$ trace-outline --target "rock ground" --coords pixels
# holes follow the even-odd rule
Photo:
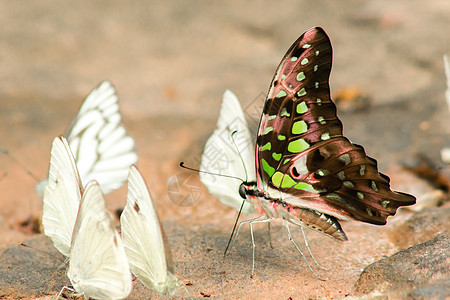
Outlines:
[[[222,256],[236,213],[219,203],[203,189],[198,201],[187,207],[172,204],[167,193],[167,182],[170,177],[185,172],[177,166],[181,160],[197,167],[205,141],[214,128],[223,92],[227,88],[235,92],[244,107],[253,106],[266,92],[276,67],[288,47],[301,33],[313,26],[322,26],[330,36],[334,49],[334,60],[331,82],[332,92],[356,87],[369,97],[370,107],[354,112],[339,111],[346,135],[379,161],[380,169],[391,177],[392,185],[397,189],[421,196],[398,165],[412,161],[415,153],[424,153],[438,163],[440,147],[449,145],[449,112],[444,100],[445,78],[441,55],[450,51],[449,1],[307,1],[226,1],[206,3],[202,1],[142,2],[81,1],[66,3],[45,0],[37,2],[0,2],[0,135],[1,145],[38,178],[46,177],[51,141],[68,125],[87,93],[102,80],[111,80],[118,89],[125,126],[136,140],[140,157],[139,166],[150,187],[172,249],[177,275],[193,284],[187,288],[194,297],[202,297],[200,293],[219,298],[257,298],[298,299],[341,298],[351,295],[362,270],[371,263],[416,243],[414,238],[401,240],[401,246],[392,239],[396,229],[415,213],[404,210],[382,227],[352,222],[342,224],[350,239],[345,243],[337,243],[316,233],[308,232],[310,245],[317,259],[332,271],[319,273],[328,281],[316,280],[291,245],[280,224],[274,227],[274,250],[268,246],[267,231],[264,226],[256,226],[256,276],[251,279],[251,246],[248,228],[244,229],[236,246],[224,260]],[[33,192],[36,181],[6,155],[0,157],[3,175],[0,180],[0,215],[2,258],[18,257],[0,265],[9,271],[2,273],[1,297],[43,297],[50,289],[37,283],[42,278],[59,278],[61,287],[67,283],[58,261],[28,249],[17,248],[18,243],[37,239],[38,249],[51,252],[53,248],[44,237],[31,233],[41,212],[41,199]],[[122,188],[106,197],[108,208],[114,211],[124,205],[126,189]],[[138,287],[131,298],[140,298],[149,291]],[[251,113],[249,123],[255,128],[258,117]],[[201,186],[195,173],[190,180]],[[295,236],[301,245],[301,234],[295,230]]]

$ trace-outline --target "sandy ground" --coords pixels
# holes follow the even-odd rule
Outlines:
[[[410,213],[402,212],[383,227],[352,223],[342,225],[351,241],[340,244],[314,233],[308,234],[311,247],[319,261],[333,271],[320,273],[329,280],[320,281],[313,277],[293,248],[279,223],[274,228],[274,250],[267,246],[267,232],[265,226],[256,226],[257,255],[256,260],[257,275],[250,280],[251,250],[248,228],[243,231],[237,246],[225,260],[222,256],[236,213],[210,196],[204,187],[199,200],[189,207],[176,206],[167,196],[167,180],[173,176],[185,172],[177,166],[181,160],[197,168],[204,144],[215,125],[224,89],[235,91],[244,108],[262,99],[280,59],[293,41],[309,27],[321,26],[328,32],[334,47],[334,62],[330,85],[334,95],[340,91],[356,88],[370,100],[370,107],[361,111],[339,111],[346,135],[353,141],[364,146],[369,154],[378,159],[381,170],[389,175],[395,188],[417,195],[418,191],[405,178],[398,164],[412,162],[415,153],[424,153],[439,163],[440,147],[450,144],[449,113],[444,100],[445,82],[442,55],[450,50],[450,2],[446,1],[278,1],[232,1],[208,2],[202,1],[142,2],[80,1],[72,3],[46,0],[37,2],[0,2],[0,146],[6,148],[22,166],[16,163],[7,155],[0,155],[0,227],[0,247],[12,246],[34,237],[29,228],[20,224],[32,216],[40,217],[42,202],[33,190],[37,180],[25,172],[23,166],[37,178],[44,178],[47,172],[51,140],[65,129],[90,90],[103,80],[111,80],[118,90],[124,123],[136,141],[140,157],[139,166],[149,185],[170,242],[179,276],[192,282],[191,294],[200,297],[200,291],[217,297],[274,298],[341,298],[350,293],[363,267],[385,255],[389,255],[401,249],[387,237]],[[127,189],[123,188],[107,196],[107,207],[113,211],[124,206]],[[197,174],[189,174],[193,182],[201,187]],[[300,231],[295,235],[301,244]]]

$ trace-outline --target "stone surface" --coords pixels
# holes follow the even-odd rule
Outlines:
[[[390,240],[400,248],[405,248],[411,245],[414,245],[425,242],[440,234],[450,235],[450,207],[443,207],[425,208],[421,213],[417,213],[407,220],[400,224],[391,231],[390,230],[389,236]]]
[[[355,285],[355,296],[369,295],[396,298],[405,298],[410,297],[414,299],[444,299],[450,296],[450,239],[448,235],[444,234],[436,237],[426,242],[400,251],[389,257],[376,262],[366,267]]]
[[[40,236],[24,242],[24,244],[33,248],[30,248],[19,245],[3,249],[0,256],[0,298],[16,299],[37,297],[47,295],[57,294],[63,286],[71,284],[65,275],[66,266],[64,262],[64,258],[52,245],[51,241],[47,237]]]

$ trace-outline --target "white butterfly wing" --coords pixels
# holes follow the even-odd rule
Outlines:
[[[165,243],[163,234],[160,223],[148,190],[144,180],[134,164],[130,169],[128,180],[128,190],[127,203],[121,216],[121,220],[122,236],[125,248],[133,274],[140,279],[142,283],[150,289],[155,291],[161,295],[174,295],[177,289],[182,283],[173,273],[168,246]]]
[[[50,162],[48,183],[45,189],[43,197],[43,212],[42,223],[44,228],[44,232],[52,241],[55,247],[65,256],[69,256],[71,243],[71,239],[83,190],[80,178],[77,171],[75,161],[65,138],[61,136],[54,139],[52,146]]]
[[[131,291],[132,284],[128,261],[125,252],[122,241],[117,231],[114,226],[112,218],[105,208],[104,199],[97,181],[92,181],[87,184],[81,203],[73,235],[73,239],[68,272],[68,276],[73,286],[77,292],[96,299],[122,299],[127,297]]]
[[[445,72],[447,80],[447,88],[445,94],[448,107],[449,111],[450,109],[450,62],[447,54],[445,54],[444,57],[444,64]]]
[[[138,158],[136,153],[134,140],[128,134],[123,126],[119,111],[118,98],[115,89],[110,82],[106,81],[102,83],[87,96],[78,113],[67,130],[65,135],[75,158],[79,172],[83,182],[88,182],[94,179],[100,184],[103,193],[108,193],[122,186],[126,180],[129,166],[136,163]],[[45,180],[37,184],[36,190],[40,196],[46,184]]]
[[[118,98],[115,89],[110,82],[106,81],[102,83],[87,96],[78,113],[68,130],[67,137],[70,146],[73,151],[81,177],[84,183],[94,179],[97,180],[105,194],[122,186],[126,180],[129,166],[136,163],[138,158],[134,148],[135,146],[134,140],[128,135],[123,125],[119,111]]]
[[[207,141],[202,157],[200,168],[200,179],[207,188],[209,192],[225,204],[239,211],[243,200],[239,194],[239,187],[242,182],[236,179],[202,173],[209,172],[238,177],[245,180],[247,175],[247,181],[256,181],[255,155],[250,132],[241,106],[236,96],[231,91],[226,90],[224,94],[216,129]],[[254,212],[254,210],[250,203],[246,201],[242,211],[246,213]],[[237,132],[232,137],[233,131]],[[236,149],[236,145],[239,150],[239,154]]]

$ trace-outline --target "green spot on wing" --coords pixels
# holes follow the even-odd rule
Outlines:
[[[305,44],[301,47],[305,49],[306,49],[310,47],[312,45],[308,44]]]
[[[304,65],[308,63],[309,62],[308,58],[304,58],[301,62],[301,65]]]
[[[276,115],[270,115],[269,117],[268,115],[268,120],[272,120],[276,118]]]
[[[276,187],[280,187],[282,179],[283,179],[284,174],[280,172],[276,172],[271,178],[272,182]]]
[[[276,98],[282,98],[286,96],[287,96],[287,94],[284,90],[280,90],[280,91],[276,96]]]
[[[330,135],[327,131],[325,134],[324,132],[321,136],[322,141],[323,140],[327,140],[330,139]]]
[[[279,154],[274,152],[273,154],[272,152],[272,157],[277,161],[279,161],[281,159],[282,155],[280,152]]]
[[[271,150],[271,142],[269,142],[265,144],[261,149],[261,151],[270,150]]]
[[[365,165],[361,165],[360,168],[359,172],[361,176],[364,176],[365,172],[365,167],[366,169]]]
[[[297,105],[296,110],[298,114],[302,114],[308,111],[308,108],[305,102],[302,102]]]
[[[278,136],[278,140],[282,141],[286,139],[286,136],[279,134]]]
[[[281,188],[289,188],[295,185],[296,183],[297,182],[293,180],[290,176],[286,174],[283,179],[281,184]]]
[[[287,110],[284,106],[280,114],[281,117],[290,117],[290,112],[289,114]]]
[[[295,140],[289,143],[288,147],[288,151],[292,153],[299,153],[309,148],[311,146],[303,139],[297,139],[299,140]]]
[[[308,127],[305,121],[301,120],[302,121],[297,121],[293,124],[292,129],[292,133],[295,134],[301,134],[306,132],[308,128]]]
[[[270,176],[268,177],[272,176],[275,171],[275,169],[268,164],[266,160],[262,159],[261,162],[262,160],[262,164],[263,170]]]
[[[301,80],[305,79],[305,77],[304,72],[300,72],[297,76],[297,78],[296,76],[297,81],[303,81]]]
[[[291,58],[291,62],[292,60],[293,62],[297,60],[299,58],[294,56]]]
[[[378,192],[378,188],[375,182],[372,180],[371,182],[371,186],[374,191]]]
[[[343,181],[343,184],[345,187],[352,188],[354,187],[354,184],[350,181]]]
[[[297,94],[299,97],[303,96],[307,94],[305,88],[302,88],[301,90],[297,92]]]
[[[283,163],[284,164],[285,164],[291,160],[292,159],[285,159]]]
[[[298,183],[293,187],[296,189],[303,190],[315,193],[316,191],[311,185],[304,182],[300,182]]]
[[[266,127],[264,131],[264,134],[266,134],[272,131],[273,129],[273,127],[271,126],[267,127]]]
[[[351,162],[351,158],[349,154],[348,153],[344,153],[346,154],[342,154],[341,157],[340,155],[338,159],[346,165],[347,165]]]

